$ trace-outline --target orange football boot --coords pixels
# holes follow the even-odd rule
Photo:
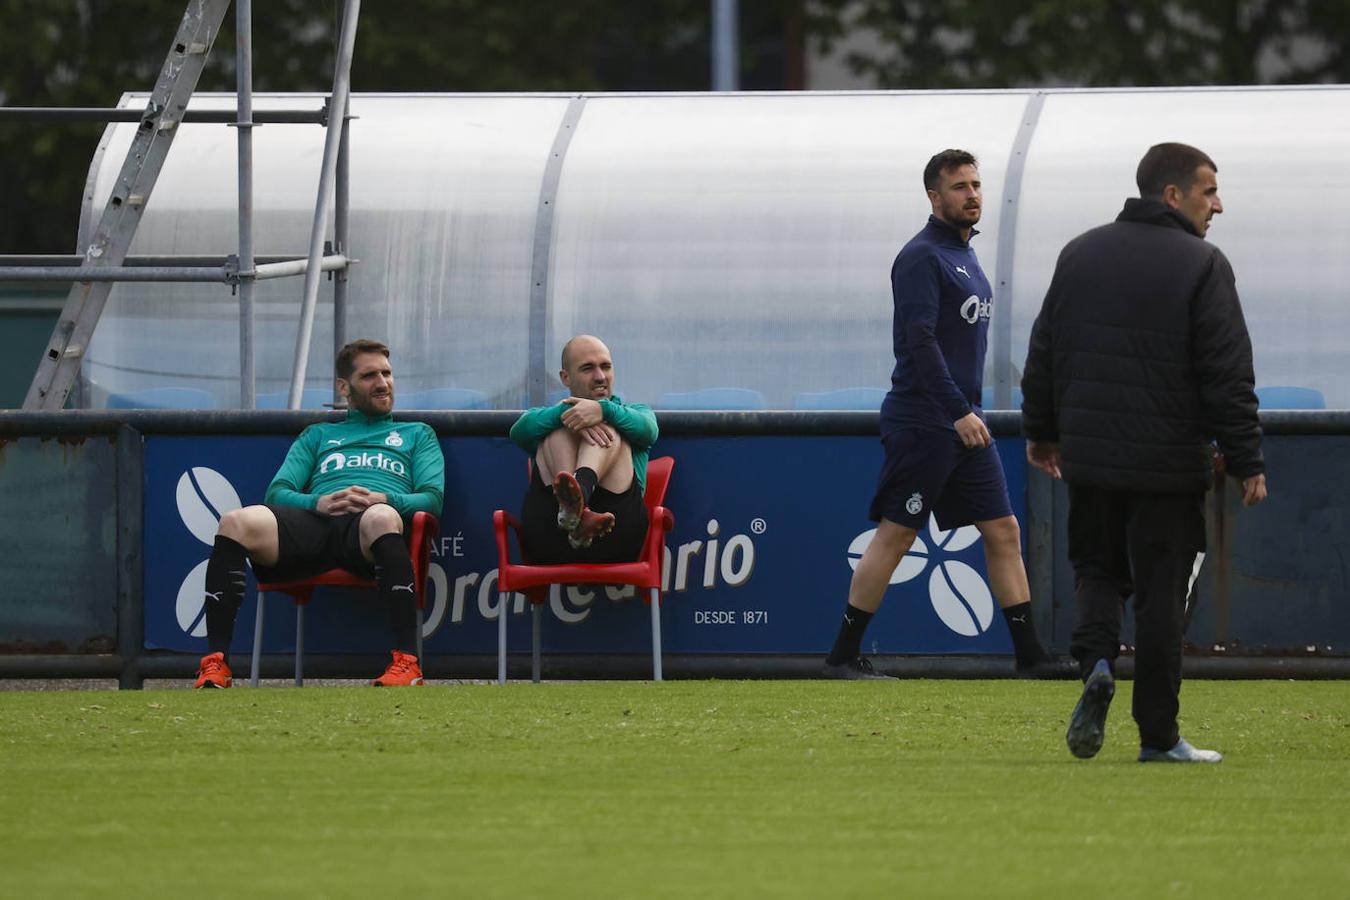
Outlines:
[[[211,688],[223,689],[232,687],[232,673],[226,662],[222,652],[216,652],[201,658],[194,687],[198,689]]]
[[[417,657],[394,649],[392,653],[393,660],[384,673],[372,682],[372,686],[404,686],[423,685],[424,681]]]

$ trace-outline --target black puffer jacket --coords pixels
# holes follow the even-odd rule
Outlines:
[[[1115,222],[1083,233],[1064,248],[1033,330],[1023,378],[1023,434],[1031,440],[1059,441],[1062,474],[1070,483],[1151,492],[1203,491],[1212,482],[1209,441],[1217,440],[1230,474],[1242,478],[1264,472],[1250,342],[1229,262],[1217,248],[1201,239],[1183,216],[1158,201],[1130,199]]]

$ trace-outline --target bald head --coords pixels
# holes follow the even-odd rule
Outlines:
[[[597,400],[609,398],[613,392],[613,364],[608,348],[596,337],[583,334],[571,338],[562,348],[560,379],[573,397]]]
[[[601,348],[607,350],[602,342],[597,338],[591,335],[585,334],[580,334],[571,338],[564,344],[561,354],[561,366],[563,370],[569,369],[569,358],[574,348],[580,345],[585,345],[588,343],[598,344]]]

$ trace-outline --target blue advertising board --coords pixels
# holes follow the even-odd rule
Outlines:
[[[866,515],[882,457],[878,439],[864,436],[662,437],[652,453],[676,458],[666,504],[677,520],[668,541],[662,618],[666,653],[825,653],[835,636],[853,568],[875,528]],[[238,506],[260,502],[292,439],[278,436],[151,436],[145,439],[145,647],[204,653],[204,571],[220,514]],[[492,510],[518,510],[525,486],[525,456],[504,437],[442,437],[447,472],[441,535],[432,550],[425,635],[427,651],[434,654],[489,654],[495,652],[498,604]],[[1010,653],[1009,637],[988,586],[982,542],[973,526],[941,532],[931,520],[892,577],[885,603],[868,631],[865,652],[887,654]],[[549,652],[644,653],[649,649],[649,619],[645,604],[629,588],[554,588],[544,630],[544,649]],[[317,594],[306,624],[306,649],[330,653],[383,652],[390,643],[388,621],[373,592],[335,589]],[[1016,516],[1025,521],[1025,469],[1020,438],[998,440]],[[265,618],[264,651],[277,652],[294,648],[294,621],[289,605],[274,599]],[[527,600],[517,594],[510,603],[512,650],[528,649]],[[255,594],[251,583],[236,629],[235,650],[250,647]]]

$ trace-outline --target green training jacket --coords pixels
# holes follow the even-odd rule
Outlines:
[[[633,467],[640,491],[645,492],[647,465],[650,448],[656,440],[659,432],[655,415],[649,406],[638,404],[625,404],[619,396],[599,400],[605,423],[611,425],[627,442],[631,451]],[[554,406],[530,408],[511,427],[510,438],[533,458],[539,446],[547,435],[562,427],[561,417],[569,405],[560,402]]]
[[[319,497],[355,485],[388,495],[389,504],[407,519],[420,510],[441,516],[444,502],[444,460],[436,434],[430,426],[421,422],[395,422],[391,415],[372,418],[352,408],[345,421],[308,425],[296,440],[266,491],[264,503],[315,509]]]

